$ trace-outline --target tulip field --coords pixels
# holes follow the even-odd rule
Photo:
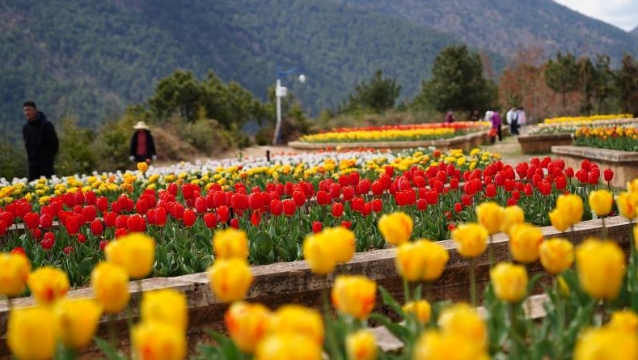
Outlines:
[[[337,128],[315,134],[302,136],[298,141],[313,143],[331,143],[354,142],[401,141],[439,140],[467,134],[480,131],[488,131],[491,127],[490,122],[455,122],[453,123],[432,123],[420,124],[398,125],[373,126],[350,128]]]
[[[171,290],[145,292],[141,300],[139,322],[129,322],[131,354],[120,353],[109,338],[94,338],[100,316],[130,311],[128,281],[206,272],[215,298],[230,305],[224,317],[227,335],[211,333],[211,344],[201,344],[197,357],[204,359],[550,359],[638,359],[638,279],[633,241],[629,261],[619,246],[602,231],[599,239],[589,239],[577,247],[568,238],[575,224],[586,219],[620,215],[634,222],[638,205],[638,181],[629,182],[627,191],[614,195],[607,184],[615,174],[586,160],[577,168],[568,168],[561,159],[535,158],[513,165],[505,164],[498,154],[476,149],[466,154],[459,150],[441,151],[432,148],[396,151],[327,152],[249,160],[181,164],[158,169],[141,162],[135,172],[83,175],[24,183],[19,181],[0,183],[0,293],[10,300],[30,294],[38,305],[10,311],[6,344],[17,359],[71,359],[92,342],[98,345],[108,359],[182,359],[187,357],[188,308],[184,294]],[[355,252],[396,246],[396,270],[405,282],[404,298],[396,300],[372,280],[360,275],[337,275],[331,290],[324,293],[325,312],[292,304],[274,310],[263,304],[243,302],[253,280],[250,266],[285,261],[305,260],[316,276],[334,274],[337,265],[349,262]],[[424,288],[440,277],[449,259],[448,251],[436,241],[453,238],[462,257],[473,259],[486,252],[489,236],[501,232],[508,234],[511,262],[491,263],[489,286],[478,290],[471,260],[469,303],[432,302]],[[542,276],[547,278],[545,317],[535,322],[526,318],[524,302]],[[400,352],[382,352],[368,327],[368,319],[383,325],[404,344]],[[70,288],[87,285],[92,288],[93,298],[77,300],[65,299]],[[379,298],[403,320],[397,323],[372,311]],[[547,274],[528,278],[527,265],[541,263]],[[552,225],[562,236],[545,240],[539,227]],[[474,307],[483,305],[488,317],[481,317]],[[476,302],[478,291],[484,293],[482,305]]]

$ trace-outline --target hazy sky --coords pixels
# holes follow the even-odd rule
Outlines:
[[[638,25],[638,0],[553,0],[559,3],[590,17],[598,19],[609,23],[625,30],[631,30]]]

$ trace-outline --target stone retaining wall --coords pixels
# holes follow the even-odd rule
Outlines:
[[[304,260],[253,267],[254,282],[247,296],[247,301],[260,302],[274,309],[286,303],[296,303],[321,309],[322,292],[330,288],[335,275],[326,278],[313,275]],[[226,304],[220,303],[210,292],[206,273],[199,273],[172,278],[153,278],[142,281],[144,290],[167,288],[177,289],[187,295],[189,310],[189,326],[188,330],[190,353],[195,353],[197,343],[211,341],[206,330],[223,330],[223,315],[227,308]],[[351,262],[338,268],[339,274],[357,274],[366,275],[388,290],[396,298],[401,299],[403,294],[402,281],[396,272],[394,263],[395,249],[391,248],[356,254]],[[429,300],[433,301],[444,300],[469,300],[469,261],[458,254],[455,244],[451,239],[440,242],[450,251],[450,260],[441,278],[432,284]],[[620,217],[614,217],[606,220],[609,238],[614,239],[628,252],[631,232],[631,228],[627,221]],[[128,339],[125,313],[112,318],[102,317],[98,336],[106,338],[112,323],[115,327],[115,331],[120,338],[120,347],[125,350],[128,346]],[[578,243],[589,236],[599,236],[601,223],[598,219],[580,223],[575,227],[574,242]],[[489,279],[488,250],[476,260],[479,295]],[[8,358],[8,349],[4,341],[8,309],[7,301],[0,301],[0,358]],[[504,234],[496,234],[492,245],[497,262],[509,259],[508,240]],[[135,284],[131,282],[133,316],[137,317],[140,295]],[[72,298],[90,296],[90,289],[81,289],[69,292],[68,296]],[[375,311],[390,314],[389,309],[382,304],[381,297],[378,296]],[[29,306],[33,304],[33,298],[22,298],[13,302],[17,306]],[[530,276],[543,270],[538,262],[528,266]],[[556,232],[551,226],[542,228],[546,237],[558,236]],[[88,358],[97,356],[96,349],[86,349],[84,356]]]
[[[638,178],[638,152],[631,152],[590,147],[574,146],[552,146],[552,153],[559,156],[565,160],[566,166],[575,168],[579,168],[582,161],[587,159],[596,164],[601,168],[601,173],[604,169],[609,168],[613,170],[615,175],[611,182],[611,186],[624,188],[628,180]]]
[[[557,134],[544,134],[522,135],[518,136],[518,141],[520,144],[523,155],[525,154],[550,153],[552,146],[571,145],[573,144],[573,138],[571,133],[561,133]]]

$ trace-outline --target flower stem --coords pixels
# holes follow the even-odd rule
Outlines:
[[[475,258],[471,258],[469,259],[470,263],[470,289],[471,303],[473,307],[476,307],[477,302],[476,297],[476,285],[475,264]]]
[[[603,216],[602,218],[601,216],[602,226],[601,232],[602,234],[602,240],[606,240],[607,238],[607,231],[605,221],[605,216]]]
[[[519,353],[518,344],[516,340],[517,332],[517,320],[515,310],[515,304],[507,303],[508,310],[508,314],[510,319],[509,338],[510,336],[510,355],[509,359],[519,359],[520,357]]]
[[[557,303],[555,304],[556,308],[556,325],[554,337],[554,342],[555,350],[554,357],[557,359],[561,359],[563,355],[562,352],[562,335],[564,331],[564,304],[561,298],[558,279],[557,276],[554,280],[554,290],[556,295]]]
[[[334,359],[341,360],[342,358],[336,338],[336,334],[334,332],[333,321],[332,316],[330,312],[329,293],[330,284],[327,275],[325,278],[325,285],[322,290],[323,301],[324,309],[324,314],[326,329],[326,337],[328,344],[328,348],[330,352],[330,358]]]
[[[494,251],[493,236],[491,233],[489,236],[489,256],[490,268],[493,268],[495,264],[494,263]]]
[[[410,285],[408,281],[404,278],[403,280],[404,294],[404,303],[407,304],[411,299],[410,289]]]

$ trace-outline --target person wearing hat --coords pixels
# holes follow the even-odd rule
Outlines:
[[[150,162],[151,160],[156,160],[156,152],[154,142],[148,126],[143,121],[139,121],[133,128],[136,130],[131,139],[130,152],[130,160],[137,162]]]

